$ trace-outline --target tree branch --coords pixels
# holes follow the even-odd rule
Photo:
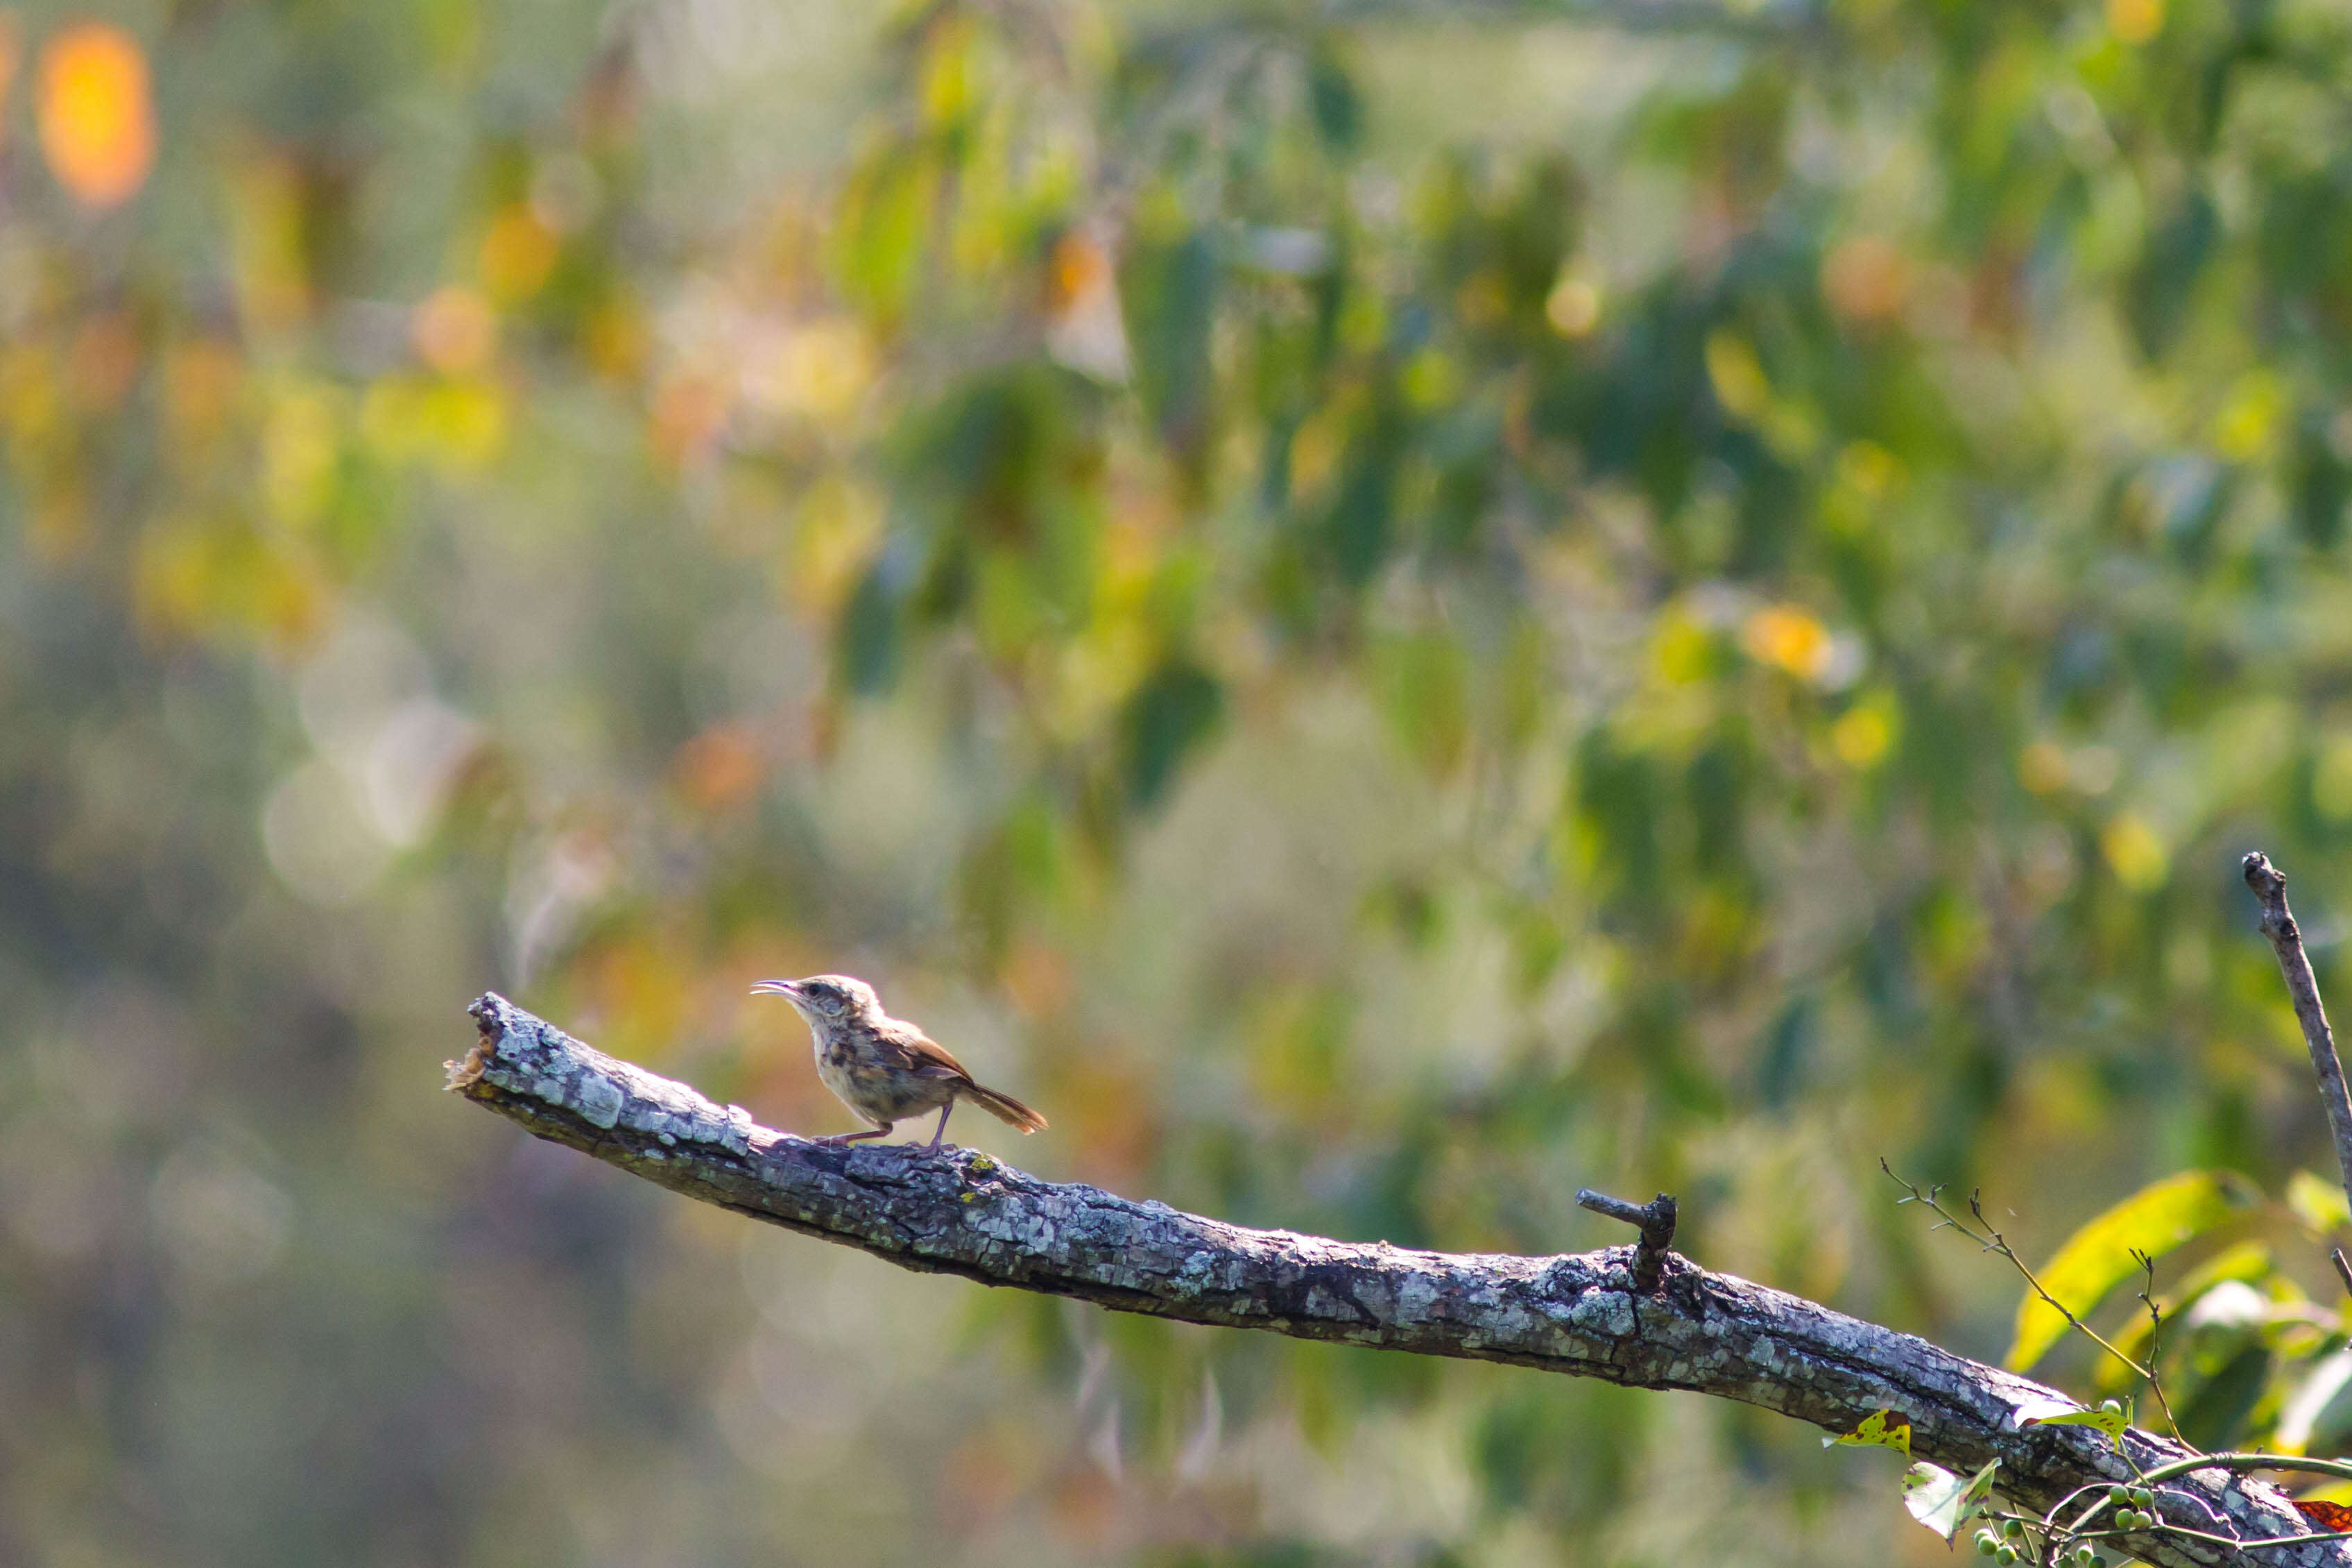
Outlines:
[[[449,1071],[449,1087],[524,1126],[683,1195],[870,1253],[910,1270],[941,1272],[1166,1318],[1416,1353],[1498,1362],[1641,1387],[1693,1390],[1756,1405],[1842,1434],[1881,1408],[1909,1417],[1913,1455],[1966,1475],[1999,1458],[1999,1490],[2036,1511],[2084,1486],[2132,1480],[2137,1472],[2192,1456],[2177,1445],[2135,1429],[2120,1452],[2084,1427],[2017,1428],[2018,1413],[2063,1396],[2022,1378],[1809,1301],[1664,1255],[1655,1293],[1633,1291],[1634,1246],[1548,1258],[1447,1254],[1245,1228],[1081,1186],[1046,1183],[966,1148],[925,1155],[911,1145],[828,1147],[755,1124],[749,1113],[594,1051],[492,993],[472,1004],[480,1039]],[[2168,1522],[2218,1538],[2204,1541],[2160,1530],[2130,1538],[2133,1554],[2163,1564],[2341,1563],[2352,1568],[2352,1545],[2325,1542],[2242,1551],[2219,1536],[2260,1541],[2309,1531],[2275,1489],[2210,1469],[2167,1482],[2157,1510]]]

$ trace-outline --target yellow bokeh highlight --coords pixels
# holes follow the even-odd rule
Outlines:
[[[1726,329],[1710,333],[1704,345],[1704,358],[1715,399],[1727,413],[1757,430],[1777,455],[1792,461],[1804,457],[1818,444],[1821,434],[1818,419],[1806,409],[1777,396],[1759,354],[1746,339]]]
[[[782,345],[776,369],[778,400],[784,407],[825,423],[839,423],[854,413],[877,373],[875,355],[865,333],[852,320],[837,319],[811,323],[793,332]]]
[[[2133,45],[2146,44],[2161,31],[2166,19],[2166,0],[2106,0],[2105,16],[2109,29],[2119,41]]]
[[[132,610],[143,632],[153,638],[242,634],[283,647],[300,646],[314,638],[326,619],[330,594],[313,569],[300,553],[278,546],[233,520],[177,517],[152,523],[138,535],[132,559]]]
[[[1715,643],[1708,630],[1687,614],[1670,611],[1660,618],[1653,638],[1652,664],[1659,678],[1668,685],[1682,686],[1700,683],[1712,672]]]
[[[1763,607],[1749,616],[1742,629],[1742,643],[1751,657],[1807,681],[1818,680],[1828,672],[1833,653],[1832,639],[1819,621],[1801,609],[1790,604]]]
[[[1900,486],[1906,477],[1906,466],[1899,456],[1875,442],[1861,440],[1849,443],[1839,451],[1835,471],[1836,482],[1870,502],[1883,499]]]
[[[805,493],[796,511],[780,578],[784,598],[814,616],[831,616],[847,597],[880,540],[884,528],[884,502],[877,493],[839,473],[817,481]]]
[[[2212,422],[2211,437],[2218,454],[2233,462],[2252,462],[2262,457],[2272,449],[2287,413],[2287,394],[2276,376],[2259,370],[2242,376],[2234,383]]]
[[[513,303],[534,296],[546,283],[559,256],[561,243],[555,232],[527,205],[519,204],[499,214],[486,230],[478,253],[478,267],[487,292],[500,303]]]
[[[357,430],[371,454],[387,462],[423,461],[452,475],[476,471],[491,462],[503,448],[509,423],[508,399],[495,383],[477,379],[455,379],[438,383],[405,376],[392,376],[373,383],[361,403]]]
[[[1874,767],[1887,756],[1895,735],[1889,714],[1880,706],[1866,703],[1852,708],[1832,725],[1830,733],[1831,748],[1842,763],[1859,771]]]
[[[2120,883],[2133,892],[2148,892],[2163,884],[2168,873],[2168,854],[2162,841],[2148,824],[2134,813],[2125,812],[2113,819],[2100,833],[2101,852]]]
[[[1400,386],[1410,404],[1425,411],[1441,408],[1458,397],[1465,381],[1460,367],[1454,359],[1436,349],[1424,349],[1407,361],[1400,377]]]
[[[1745,421],[1757,422],[1768,413],[1773,402],[1769,381],[1755,350],[1746,340],[1731,333],[1719,330],[1708,336],[1703,352],[1715,398],[1727,413]]]
[[[615,298],[599,304],[589,316],[582,329],[581,349],[589,364],[599,374],[616,381],[635,378],[641,371],[652,343],[642,314],[626,300]]]
[[[2017,770],[2020,782],[2030,792],[2042,795],[2053,793],[2066,787],[2070,777],[2068,759],[2063,748],[2045,741],[2030,744],[2020,754]]]
[[[288,391],[274,400],[262,428],[260,488],[266,509],[273,520],[289,527],[302,528],[323,516],[334,499],[342,449],[342,421],[334,396],[324,387],[303,387]]]
[[[117,206],[138,191],[152,169],[157,146],[148,64],[137,41],[121,27],[96,22],[71,26],[50,38],[39,62],[36,113],[41,149],[54,176],[69,193],[89,207]]]
[[[1602,296],[1597,285],[1582,277],[1564,273],[1547,297],[1545,307],[1546,320],[1564,338],[1574,340],[1588,336],[1599,324],[1602,308]]]

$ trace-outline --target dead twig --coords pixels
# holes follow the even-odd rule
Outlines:
[[[1649,1205],[1638,1205],[1584,1187],[1577,1193],[1577,1204],[1589,1210],[1640,1228],[1633,1272],[1634,1288],[1646,1294],[1656,1291],[1674,1236],[1677,1214],[1675,1198],[1661,1191]]]
[[[2336,1150],[2347,1202],[2352,1204],[2352,1101],[2314,972],[2305,949],[2301,931],[2286,904],[2286,877],[2259,852],[2252,852],[2241,862],[2245,882],[2256,896],[2263,913],[2259,927],[2273,946],[2308,1050]],[[2352,1268],[2339,1248],[2332,1252],[2332,1261],[2348,1293],[2352,1293]]]

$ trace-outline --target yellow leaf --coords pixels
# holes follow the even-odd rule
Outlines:
[[[2218,1172],[2189,1172],[2156,1183],[2129,1197],[2079,1229],[2037,1273],[2044,1287],[2079,1317],[2092,1311],[2109,1291],[2139,1270],[2131,1251],[2159,1255],[2221,1224],[2246,1201],[2238,1178]],[[2004,1364],[2014,1371],[2028,1371],[2066,1331],[2064,1317],[2029,1289],[2019,1309],[2014,1337]]]
[[[1910,1449],[1911,1426],[1907,1416],[1891,1410],[1881,1410],[1866,1417],[1850,1434],[1822,1438],[1822,1446],[1881,1446],[1895,1448],[1908,1457]]]

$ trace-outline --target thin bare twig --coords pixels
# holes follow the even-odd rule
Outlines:
[[[2336,1154],[2347,1204],[2352,1204],[2352,1101],[2314,972],[2305,950],[2300,929],[2286,904],[2286,877],[2259,852],[2252,852],[2242,861],[2242,876],[2263,909],[2259,928],[2273,945],[2307,1046]],[[2340,1248],[2332,1252],[2332,1261],[2348,1293],[2352,1293],[2352,1269]]]
[[[2193,1449],[2195,1446],[2181,1436],[2160,1381],[2160,1336],[2164,1320],[2163,1312],[2154,1298],[2154,1269],[2152,1254],[2134,1248],[2130,1253],[2142,1268],[2144,1277],[2143,1287],[2137,1294],[2149,1313],[2150,1326],[2147,1363],[2150,1390],[2178,1438]]]
[[[1895,1174],[1883,1156],[1881,1169],[1907,1193],[1898,1203],[1918,1203],[1938,1216],[1938,1228],[1950,1228],[1979,1245],[1982,1249],[2000,1255],[2017,1270],[2038,1298],[2062,1316],[2067,1323],[2139,1376],[2146,1380],[2177,1440],[2197,1452],[2182,1435],[2164,1393],[2152,1354],[2145,1366],[2085,1323],[2043,1286],[2040,1280],[1981,1212],[1979,1194],[1971,1191],[1969,1208],[1982,1229],[1981,1234],[1943,1207],[1940,1202],[1941,1183],[1925,1189]]]

